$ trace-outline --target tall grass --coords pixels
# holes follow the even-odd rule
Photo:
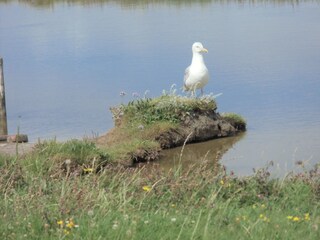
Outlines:
[[[227,174],[221,169],[218,174],[204,161],[184,171],[180,171],[178,167],[168,172],[161,172],[158,167],[126,168],[105,163],[98,171],[83,171],[91,168],[99,155],[91,145],[72,142],[63,146],[54,142],[40,146],[33,154],[23,157],[0,157],[0,239],[7,239],[302,239],[318,239],[320,219],[319,214],[320,180],[320,170],[316,169],[296,175],[289,175],[283,179],[270,179],[268,169],[261,169],[251,176],[241,178]],[[66,160],[71,160],[71,168],[65,166]],[[69,147],[76,145],[70,154]]]

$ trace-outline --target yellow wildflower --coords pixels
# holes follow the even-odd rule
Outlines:
[[[296,216],[294,217],[293,217],[292,221],[296,222],[300,221],[300,218]]]
[[[64,221],[60,220],[56,222],[58,223],[57,224],[61,226],[63,226],[63,222]]]
[[[83,170],[84,172],[89,173],[93,172],[93,168],[84,168]]]
[[[147,186],[143,186],[142,189],[147,192],[150,192],[151,191],[151,187]]]
[[[289,220],[292,220],[293,218],[293,216],[287,216],[288,221]]]
[[[222,179],[220,182],[221,185],[224,185],[224,181]]]
[[[307,214],[304,214],[304,220],[309,221],[310,220],[310,216],[309,213],[305,213]]]
[[[74,227],[75,227],[75,225],[72,219],[69,219],[71,220],[67,222],[66,227],[70,228],[70,229]]]

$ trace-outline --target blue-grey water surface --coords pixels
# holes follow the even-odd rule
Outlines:
[[[240,174],[248,174],[253,167],[262,167],[269,161],[274,161],[284,171],[292,170],[296,161],[308,161],[312,165],[319,161],[320,149],[320,3],[316,1],[226,1],[178,1],[159,1],[155,3],[127,1],[102,1],[98,3],[86,4],[50,0],[48,5],[39,5],[26,1],[0,1],[0,55],[4,60],[4,68],[9,132],[14,134],[19,126],[21,132],[28,134],[31,140],[56,138],[60,140],[103,134],[114,125],[108,107],[134,99],[131,94],[135,92],[142,96],[149,89],[148,97],[159,96],[164,90],[169,90],[172,84],[177,84],[178,90],[182,85],[184,69],[191,63],[191,43],[200,40],[209,51],[204,57],[212,78],[205,89],[206,93],[224,93],[217,98],[219,112],[237,112],[244,116],[248,123],[248,132],[239,139],[221,140],[216,140],[204,143],[203,155],[220,144],[229,147],[223,151],[222,163]],[[121,99],[119,93],[123,90],[128,94]],[[197,150],[197,145],[190,145],[190,149]]]

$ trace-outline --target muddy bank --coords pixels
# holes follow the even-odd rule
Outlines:
[[[185,117],[177,128],[171,129],[165,132],[160,134],[159,136],[155,136],[155,140],[159,143],[162,149],[166,149],[175,147],[183,145],[185,141],[188,143],[201,142],[218,138],[225,137],[234,136],[238,133],[246,130],[246,124],[240,124],[234,120],[232,121],[224,117],[212,110],[210,111],[194,113]]]

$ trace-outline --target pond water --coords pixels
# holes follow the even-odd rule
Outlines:
[[[184,70],[191,62],[191,44],[200,40],[209,51],[204,57],[212,77],[205,89],[206,93],[223,93],[217,99],[219,112],[238,112],[248,120],[248,130],[246,134],[233,138],[215,140],[204,143],[186,146],[183,156],[185,162],[200,161],[201,157],[215,158],[217,152],[224,153],[220,162],[241,175],[251,173],[253,168],[264,166],[269,161],[274,161],[281,171],[293,170],[296,161],[307,161],[312,165],[319,161],[320,149],[320,3],[316,1],[265,0],[261,1],[146,1],[20,1],[0,0],[0,56],[4,58],[4,67],[9,133],[16,133],[19,126],[20,132],[28,134],[31,140],[56,138],[62,140],[102,134],[113,126],[109,107],[133,99],[132,93],[143,95],[147,90],[149,97],[161,95],[163,89],[169,90],[172,84],[176,84],[180,95]],[[172,159],[179,159],[181,149],[177,148],[166,153]],[[128,95],[120,97],[120,91],[125,91]],[[159,161],[165,165],[169,161]]]

